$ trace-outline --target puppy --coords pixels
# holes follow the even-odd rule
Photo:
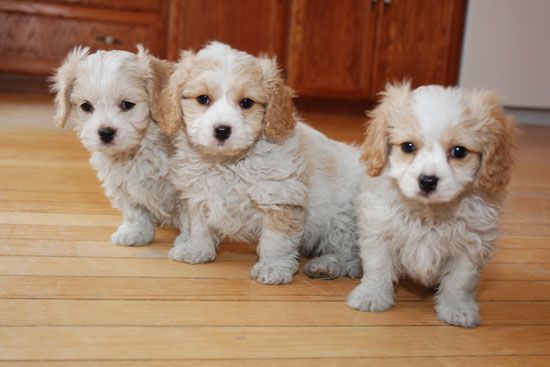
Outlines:
[[[202,263],[215,260],[218,243],[225,237],[247,242],[258,242],[259,259],[249,275],[260,283],[279,284],[291,282],[298,267],[299,250],[316,257],[306,265],[305,272],[312,277],[332,278],[340,276],[358,277],[361,270],[356,244],[356,214],[353,201],[359,189],[362,176],[358,149],[331,140],[303,123],[294,112],[291,91],[284,83],[276,61],[266,57],[257,58],[215,41],[197,53],[184,52],[161,98],[162,121],[161,126],[168,133],[178,133],[175,142],[177,149],[173,159],[174,185],[183,192],[182,197],[187,202],[190,220],[190,237],[176,243],[170,255],[173,259],[193,263]]]
[[[480,323],[479,310],[475,300],[475,291],[480,272],[489,259],[492,247],[497,236],[499,220],[505,196],[505,188],[510,179],[516,128],[512,120],[504,113],[497,95],[489,91],[469,91],[438,86],[423,86],[411,92],[409,83],[387,87],[380,105],[372,112],[363,147],[363,157],[369,176],[381,176],[374,179],[365,179],[358,201],[360,228],[360,250],[363,261],[364,274],[360,284],[349,296],[347,302],[350,307],[363,311],[384,311],[394,304],[393,283],[402,275],[406,275],[426,286],[438,286],[436,297],[436,309],[439,319],[453,325],[472,327]]]
[[[173,67],[170,63],[156,59],[139,45],[137,54],[121,51],[99,51],[90,55],[88,48],[76,48],[70,52],[52,80],[56,107],[55,120],[58,127],[64,127],[67,121],[72,121],[82,143],[91,153],[90,162],[95,169],[107,196],[111,199],[113,206],[121,210],[124,220],[110,239],[113,243],[121,245],[142,245],[150,243],[154,239],[155,225],[170,225],[182,229],[185,222],[177,206],[177,196],[168,179],[169,169],[169,158],[173,149],[168,139],[156,125],[157,103],[161,89],[168,79]]]

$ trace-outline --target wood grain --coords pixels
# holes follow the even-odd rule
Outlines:
[[[345,297],[360,281],[348,279],[326,281],[309,279],[300,271],[292,284],[281,286],[260,285],[247,277],[248,271],[257,258],[254,246],[228,242],[221,244],[217,262],[201,265],[182,264],[167,259],[167,253],[178,231],[159,228],[155,244],[141,247],[112,246],[108,238],[120,221],[120,214],[111,207],[87,161],[88,155],[72,133],[31,130],[0,130],[0,366],[116,366],[196,366],[200,367],[227,366],[438,366],[547,366],[550,355],[550,169],[540,158],[549,152],[550,129],[527,128],[520,140],[520,149],[511,187],[511,194],[494,257],[482,274],[478,289],[483,325],[471,331],[448,326],[438,320],[433,309],[434,290],[422,288],[404,279],[396,287],[396,305],[384,313],[360,313],[345,306]],[[332,137],[348,141],[360,140],[363,116],[305,114],[314,125]]]
[[[461,356],[465,351],[473,355],[492,355],[502,353],[504,345],[508,354],[538,355],[547,353],[550,340],[550,326],[489,326],[477,329],[475,333],[459,328],[421,326],[409,327],[405,326],[385,327],[376,326],[350,327],[320,327],[293,327],[291,333],[287,327],[204,327],[196,328],[168,327],[0,327],[0,340],[4,340],[0,349],[4,358],[13,360],[28,359],[105,359],[109,360],[126,359],[221,359],[244,358],[323,358],[431,356]],[[399,348],[393,347],[396,340],[400,341]]]
[[[400,81],[405,78],[411,78],[413,85],[434,84],[441,84],[448,85],[457,83],[460,53],[462,45],[463,23],[465,18],[466,0],[450,0],[446,1],[432,0],[395,0],[388,4],[380,0],[380,14],[376,45],[374,49],[373,73],[370,94],[371,98],[376,98],[377,93],[382,90],[387,82]]]
[[[135,45],[141,43],[159,57],[164,57],[165,46],[163,14],[160,10],[161,2],[157,0],[144,7],[142,0],[128,8],[129,2],[120,3],[97,0],[80,2],[70,1],[45,2],[1,0],[0,5],[0,71],[14,73],[49,75],[57,68],[70,49],[77,46],[87,46],[93,50],[102,49],[121,49],[135,52]],[[113,43],[109,43],[105,37],[112,37]],[[110,9],[106,8],[106,3],[111,3]]]
[[[256,55],[261,52],[277,56],[284,63],[283,49],[285,38],[285,14],[288,0],[240,0],[236,2],[221,0],[182,0],[173,2],[170,8],[169,50],[168,57],[173,60],[177,60],[180,49],[200,49],[209,41],[216,40],[230,44],[234,47]]]
[[[377,12],[375,7],[368,1],[344,0],[337,1],[325,0],[297,0],[292,2],[290,21],[288,56],[288,82],[300,95],[309,96],[338,96],[342,97],[359,96],[365,97],[371,77],[370,72]]]
[[[297,367],[341,367],[343,362],[348,367],[362,367],[366,366],[379,367],[462,367],[467,366],[478,367],[521,367],[525,366],[536,367],[547,367],[549,355],[527,356],[515,356],[475,356],[459,357],[455,356],[449,357],[382,357],[333,359],[335,358],[295,359],[288,358],[266,359],[261,358],[257,359],[207,360],[156,360],[138,361],[134,360],[114,361],[100,361],[96,360],[86,361],[50,361],[0,362],[0,366],[13,367],[33,367],[37,366],[44,367],[60,366],[75,367],[89,367],[90,365],[100,367]]]

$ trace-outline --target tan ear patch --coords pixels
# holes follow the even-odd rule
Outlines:
[[[180,54],[180,59],[164,88],[160,94],[157,113],[159,117],[157,122],[161,130],[165,133],[171,135],[175,133],[184,123],[184,118],[181,106],[182,90],[184,84],[187,80],[191,63],[191,59],[194,58],[194,53],[190,51],[185,51]]]
[[[367,172],[371,177],[379,176],[383,170],[387,162],[389,151],[388,130],[390,117],[390,111],[396,112],[405,108],[408,99],[411,92],[409,80],[399,84],[388,84],[384,92],[380,93],[383,97],[381,103],[372,111],[367,115],[370,119],[367,124],[365,140],[361,147],[362,154],[361,158],[366,164],[367,168]]]
[[[367,172],[371,177],[379,176],[386,164],[388,154],[387,119],[388,117],[381,105],[368,114],[370,120],[367,126],[365,139],[361,147],[362,154],[361,158],[366,164]]]
[[[89,54],[89,48],[85,47],[77,47],[69,52],[62,65],[57,70],[55,75],[48,80],[52,83],[51,89],[55,94],[54,104],[55,108],[54,122],[58,128],[63,128],[65,125],[70,115],[71,109],[70,95],[75,81],[76,81],[76,69],[79,61],[83,60]]]
[[[276,141],[282,141],[292,132],[296,125],[294,114],[294,105],[292,100],[293,94],[292,89],[285,85],[281,72],[277,64],[276,59],[261,56],[259,59],[264,76],[264,83],[265,87],[268,91],[269,98],[266,106],[266,110],[264,118],[264,134],[269,140]]]
[[[148,85],[148,90],[150,105],[150,111],[152,119],[156,122],[160,121],[162,117],[160,107],[161,93],[167,86],[174,67],[170,62],[158,59],[151,56],[150,65],[153,76]]]
[[[278,141],[284,140],[292,131],[296,127],[296,122],[293,115],[294,109],[294,105],[292,99],[292,93],[290,89],[284,85],[282,83],[272,91],[272,95],[268,103],[264,120],[264,133],[269,140]]]
[[[511,116],[506,115],[500,103],[498,96],[493,92],[487,92],[489,95],[486,102],[490,111],[489,116],[484,129],[484,134],[487,134],[488,143],[482,154],[482,161],[478,179],[479,186],[484,189],[493,192],[499,192],[503,191],[510,181],[518,132],[517,125]]]

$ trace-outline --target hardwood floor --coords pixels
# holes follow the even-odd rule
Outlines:
[[[346,279],[330,281],[312,280],[299,273],[292,284],[283,286],[259,285],[246,275],[256,258],[253,246],[225,243],[216,263],[192,266],[167,260],[166,254],[175,235],[173,230],[158,230],[155,244],[143,247],[116,247],[107,240],[121,219],[119,213],[111,208],[87,162],[88,155],[72,133],[33,129],[0,129],[0,366],[245,366],[517,366],[550,366],[550,164],[550,128],[524,128],[511,191],[510,203],[503,220],[502,233],[493,260],[483,272],[479,293],[483,326],[470,330],[447,326],[437,320],[433,310],[432,293],[406,282],[397,288],[397,305],[385,313],[360,313],[347,308],[343,299],[359,281]],[[332,137],[349,142],[362,140],[362,118],[309,113],[308,120]]]

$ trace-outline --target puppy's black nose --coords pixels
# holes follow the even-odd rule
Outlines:
[[[102,127],[98,129],[98,134],[102,142],[106,143],[110,143],[114,138],[116,134],[116,129],[109,127]]]
[[[231,133],[231,127],[227,125],[220,125],[215,127],[214,132],[215,137],[220,141],[222,141],[222,142],[226,140],[230,137]]]
[[[436,176],[434,176],[420,175],[418,180],[420,189],[424,192],[427,193],[434,191],[437,187],[438,182],[439,178]]]

